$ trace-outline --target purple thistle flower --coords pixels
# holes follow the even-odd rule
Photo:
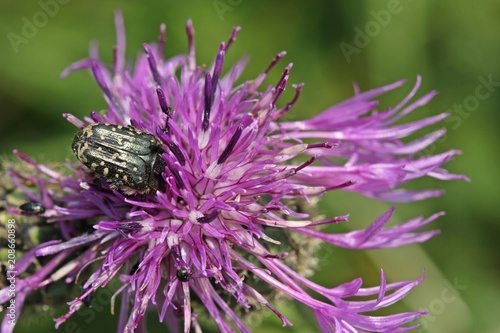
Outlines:
[[[30,200],[42,204],[46,211],[37,214],[59,230],[59,239],[42,243],[29,250],[17,264],[16,301],[19,312],[29,293],[57,281],[83,283],[83,292],[69,304],[69,312],[56,320],[57,328],[89,301],[91,295],[117,277],[121,284],[115,295],[122,295],[118,332],[145,332],[145,313],[148,308],[157,308],[160,322],[166,322],[173,332],[202,331],[198,319],[203,310],[212,318],[221,332],[250,332],[242,318],[243,309],[268,308],[280,318],[284,326],[293,324],[273,306],[271,297],[264,294],[270,289],[303,303],[312,309],[323,332],[403,332],[418,327],[406,325],[427,312],[419,311],[376,317],[365,314],[390,305],[401,299],[423,280],[423,276],[413,281],[387,283],[383,269],[380,275],[380,286],[363,289],[361,277],[333,288],[322,287],[304,277],[314,266],[313,253],[306,254],[310,266],[299,272],[297,261],[287,261],[292,255],[286,235],[300,237],[299,247],[324,242],[350,249],[386,248],[426,241],[439,231],[416,231],[441,216],[419,217],[393,227],[384,228],[395,208],[383,214],[364,230],[331,234],[320,231],[319,226],[347,221],[347,215],[323,219],[313,212],[316,198],[329,191],[346,190],[387,201],[404,202],[439,196],[441,191],[434,190],[411,191],[399,188],[407,181],[425,176],[444,180],[467,179],[460,175],[450,174],[440,167],[459,151],[453,150],[430,157],[419,153],[445,133],[442,129],[410,142],[401,141],[406,137],[447,117],[443,114],[408,123],[397,123],[401,118],[429,102],[436,93],[432,92],[411,103],[420,86],[420,77],[411,92],[402,102],[389,110],[377,110],[377,97],[403,85],[402,81],[362,93],[356,88],[355,96],[309,119],[291,122],[279,121],[295,104],[304,85],[292,85],[296,93],[291,101],[283,103],[280,98],[288,83],[291,65],[286,66],[278,83],[261,89],[269,71],[274,68],[285,53],[278,54],[266,70],[255,79],[235,85],[245,66],[244,59],[224,73],[224,59],[240,28],[235,28],[227,43],[221,43],[214,63],[207,68],[196,65],[193,26],[187,22],[189,53],[164,60],[165,28],[162,24],[159,43],[145,46],[132,72],[124,60],[125,36],[122,15],[116,14],[118,38],[112,69],[108,69],[93,48],[90,57],[70,66],[62,76],[78,69],[90,69],[110,107],[104,114],[93,113],[82,121],[69,114],[63,116],[81,130],[94,122],[134,127],[157,137],[164,146],[162,176],[166,189],[139,194],[126,193],[78,162],[65,165],[66,172],[38,164],[20,152],[14,154],[37,171],[25,175],[14,168],[6,170],[12,182]],[[44,266],[28,275],[28,267],[38,258],[44,258]],[[8,287],[0,290],[0,303],[9,302]],[[13,332],[13,327],[5,316],[1,332]],[[319,300],[310,295],[310,290],[323,295],[326,300]],[[8,211],[13,214],[24,214],[11,206]]]

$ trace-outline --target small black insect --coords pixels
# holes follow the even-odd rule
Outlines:
[[[119,188],[127,195],[132,195],[137,193],[146,194],[152,190],[165,192],[165,182],[161,174],[164,170],[166,165],[161,155],[165,152],[162,142],[155,137],[132,126],[126,126],[99,123],[88,125],[76,134],[73,141],[72,149],[77,158],[86,166],[107,181],[112,189]]]
[[[91,308],[92,306],[93,294],[91,293],[85,297],[82,301],[85,305],[86,307]]]
[[[25,214],[30,215],[34,215],[41,214],[45,212],[45,207],[41,204],[37,202],[33,201],[29,201],[19,206],[19,209]]]
[[[179,280],[183,282],[187,282],[189,281],[192,274],[188,269],[187,267],[181,267],[176,271],[176,275]]]

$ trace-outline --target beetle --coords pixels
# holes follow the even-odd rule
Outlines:
[[[179,280],[183,282],[187,282],[189,281],[192,274],[187,267],[180,267],[176,272],[176,276]]]
[[[33,201],[29,201],[19,206],[19,208],[24,214],[31,215],[36,215],[41,214],[45,212],[45,207],[41,204],[37,202]]]
[[[72,145],[72,149],[78,160],[99,176],[104,178],[110,185],[111,189],[119,188],[125,195],[146,194],[153,190],[165,191],[165,182],[161,174],[165,170],[166,163],[160,155],[165,152],[162,142],[150,133],[144,132],[131,125],[127,126],[116,125],[107,123],[98,123],[89,125],[82,129],[75,135]]]

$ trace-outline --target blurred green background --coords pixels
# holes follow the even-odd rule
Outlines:
[[[403,301],[384,313],[428,308],[430,312],[419,332],[460,333],[500,333],[500,266],[499,251],[500,227],[498,214],[499,194],[498,161],[500,87],[500,1],[389,1],[254,1],[246,0],[184,1],[59,1],[45,21],[40,13],[48,1],[0,1],[0,153],[9,155],[14,147],[45,163],[73,158],[69,147],[76,129],[62,118],[60,114],[68,112],[80,117],[105,107],[101,92],[88,72],[76,72],[64,81],[59,76],[62,70],[71,63],[87,56],[90,41],[98,41],[102,57],[110,62],[115,38],[113,10],[121,7],[125,17],[128,59],[135,59],[144,42],[156,40],[161,22],[167,23],[167,57],[186,52],[185,22],[189,17],[194,21],[198,63],[210,63],[214,58],[220,41],[226,41],[232,28],[239,25],[243,28],[228,55],[225,68],[243,55],[252,55],[243,79],[252,79],[267,66],[277,52],[287,50],[287,55],[267,83],[275,83],[287,62],[294,62],[291,83],[306,82],[302,95],[288,119],[308,117],[352,95],[352,83],[357,82],[363,91],[404,78],[409,81],[403,88],[382,99],[384,106],[393,105],[410,90],[418,73],[424,77],[419,97],[433,88],[440,92],[432,102],[408,118],[414,119],[447,111],[454,113],[455,121],[439,124],[448,128],[448,134],[430,149],[430,153],[457,147],[464,153],[445,166],[451,171],[468,175],[472,181],[441,182],[434,180],[420,180],[409,186],[419,188],[434,187],[445,188],[447,196],[416,203],[398,205],[393,223],[443,210],[448,213],[431,226],[442,230],[442,234],[424,244],[395,249],[354,252],[324,247],[319,254],[323,264],[314,279],[323,285],[334,286],[362,275],[366,286],[378,285],[380,267],[384,268],[390,281],[416,278],[425,268],[426,280]],[[324,198],[322,212],[329,215],[351,213],[350,224],[335,227],[331,231],[362,228],[391,206],[387,203],[378,202],[347,193],[335,193]],[[295,325],[285,328],[271,315],[254,328],[255,332],[319,332],[312,313],[303,306],[292,304],[281,309]],[[76,326],[64,326],[58,332],[115,332],[116,317],[110,318],[107,306],[96,310],[96,319],[88,323],[76,314],[72,319]],[[32,317],[22,317],[16,332],[55,332],[51,316],[63,314],[66,308]],[[26,20],[40,25],[36,31],[23,31]],[[162,325],[151,325],[149,332],[163,332]],[[487,88],[479,88],[484,80],[494,82]],[[23,39],[13,43],[13,33]]]

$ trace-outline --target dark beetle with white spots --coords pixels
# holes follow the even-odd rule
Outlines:
[[[75,135],[72,146],[73,152],[80,161],[97,175],[103,177],[112,189],[119,188],[127,195],[132,195],[137,193],[146,194],[153,190],[165,191],[165,182],[161,174],[165,168],[165,162],[161,156],[164,152],[163,143],[154,136],[131,126],[126,126],[99,123],[86,126]]]

